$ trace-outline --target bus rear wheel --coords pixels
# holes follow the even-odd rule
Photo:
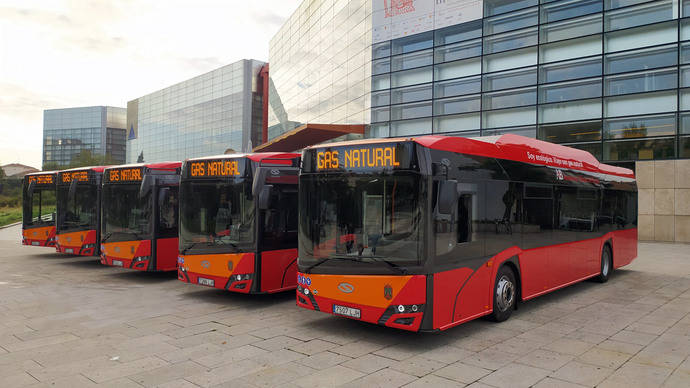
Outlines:
[[[613,265],[611,249],[610,249],[609,245],[604,245],[601,256],[601,268],[600,273],[595,279],[598,283],[603,283],[607,282],[613,269]]]
[[[501,322],[507,320],[510,316],[515,307],[517,296],[517,284],[514,271],[509,266],[502,266],[498,271],[495,281],[493,296],[493,311],[489,318],[496,322]]]

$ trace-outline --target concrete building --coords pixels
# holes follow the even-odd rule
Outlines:
[[[90,151],[94,155],[109,156],[115,164],[125,163],[125,135],[126,109],[122,108],[106,106],[85,107],[44,110],[43,139],[43,165],[54,162],[61,166],[67,166],[77,154],[84,150]]]
[[[6,177],[11,178],[22,178],[27,174],[40,171],[33,167],[21,164],[16,163],[12,163],[6,165],[0,166],[4,173]]]
[[[140,161],[153,162],[169,160],[183,160],[187,158],[221,154],[229,150],[240,152],[249,150],[261,142],[262,120],[263,88],[259,88],[259,73],[265,63],[255,60],[245,59],[138,98],[128,102],[127,117],[127,163]]]

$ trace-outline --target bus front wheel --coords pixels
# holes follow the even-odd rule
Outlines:
[[[501,322],[507,320],[510,316],[515,307],[517,296],[517,284],[515,274],[511,268],[507,266],[502,266],[498,271],[496,277],[493,295],[493,311],[489,318],[496,322]]]
[[[603,283],[607,282],[613,269],[612,253],[609,245],[604,245],[601,256],[601,266],[600,273],[595,279],[598,283]]]

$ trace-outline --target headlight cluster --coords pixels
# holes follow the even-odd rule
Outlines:
[[[95,248],[96,246],[96,244],[86,244],[82,246],[82,249],[88,249]]]

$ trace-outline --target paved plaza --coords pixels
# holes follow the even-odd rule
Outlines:
[[[584,282],[520,305],[509,321],[498,324],[480,319],[440,333],[408,333],[296,308],[293,292],[276,295],[242,295],[180,283],[173,274],[152,274],[105,267],[92,258],[56,255],[52,248],[20,247],[18,226],[0,231],[0,386],[75,387],[215,387],[316,387],[331,386],[364,387],[581,387],[690,387],[690,245],[640,243],[638,260],[626,268],[615,272],[607,284]]]

